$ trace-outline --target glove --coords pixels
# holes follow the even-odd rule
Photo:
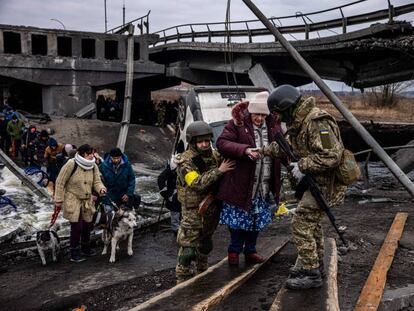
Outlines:
[[[296,179],[297,183],[299,183],[305,175],[300,170],[298,164],[298,162],[291,162],[290,166],[289,164],[289,169],[293,177]]]

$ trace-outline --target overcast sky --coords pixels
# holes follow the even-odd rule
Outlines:
[[[57,19],[65,25],[66,29],[99,32],[103,32],[105,28],[104,17],[104,0],[0,0],[0,24],[6,24],[32,26],[47,28],[62,28],[61,24],[50,19]],[[200,22],[221,22],[225,20],[227,0],[127,0],[106,0],[107,8],[108,29],[122,24],[122,8],[124,2],[126,9],[126,21],[131,20],[146,14],[150,9],[150,32],[181,24]],[[263,11],[266,16],[282,16],[295,14],[298,10],[304,13],[317,11],[349,3],[354,1],[338,0],[252,0]],[[387,0],[369,0],[343,10],[346,16],[357,14],[387,7]],[[255,19],[242,0],[232,0],[231,5],[231,20]],[[395,6],[414,2],[412,0],[390,0]],[[334,18],[341,17],[337,11],[320,17],[320,19]],[[405,19],[414,20],[412,14]],[[316,22],[318,17],[312,17]]]

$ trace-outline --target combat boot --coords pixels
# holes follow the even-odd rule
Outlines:
[[[289,276],[290,278],[294,278],[304,273],[302,272],[305,271],[301,266],[296,266],[296,265],[289,269]],[[320,272],[321,276],[321,278],[325,278],[326,274],[325,273],[324,265],[325,264],[321,263],[318,268]]]
[[[313,288],[317,288],[321,287],[323,283],[321,275],[321,274],[318,267],[314,269],[308,270],[302,269],[301,273],[296,277],[292,277],[290,276],[288,280],[286,282],[286,286],[288,289],[299,290]]]

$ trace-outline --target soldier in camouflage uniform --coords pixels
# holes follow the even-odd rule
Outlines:
[[[218,224],[220,212],[217,206],[211,205],[203,217],[199,213],[199,204],[208,194],[213,192],[218,180],[225,172],[233,169],[234,162],[229,160],[221,161],[221,158],[217,152],[211,148],[211,140],[213,136],[212,130],[208,124],[202,121],[196,121],[188,126],[186,133],[186,138],[189,144],[189,149],[183,153],[176,156],[175,161],[177,165],[177,183],[178,199],[182,206],[182,218],[178,232],[177,241],[180,247],[179,249],[176,270],[177,283],[180,283],[192,277],[193,273],[191,268],[191,264],[194,260],[196,263],[197,274],[205,271],[208,267],[208,255],[212,249],[212,236]]]
[[[281,85],[273,91],[268,100],[269,109],[280,114],[282,122],[286,122],[288,140],[294,153],[301,159],[297,162],[292,162],[290,166],[292,176],[300,188],[304,174],[311,174],[320,188],[330,207],[334,207],[342,204],[345,196],[346,187],[337,180],[335,174],[344,150],[338,126],[334,118],[326,112],[316,107],[315,99],[310,97],[304,100],[294,86],[286,85]],[[324,242],[321,220],[324,213],[315,200],[310,191],[305,189],[299,203],[292,221],[292,232],[298,253],[298,258],[296,264],[290,271],[290,276],[285,285],[291,289],[302,289],[322,286],[323,268]],[[278,145],[274,142],[264,153],[280,156]]]

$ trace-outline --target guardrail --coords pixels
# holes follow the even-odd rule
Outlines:
[[[145,15],[125,23],[125,24],[116,27],[106,31],[106,33],[110,33],[114,34],[123,33],[123,32],[128,30],[128,25],[132,24],[137,27],[140,31],[140,35],[149,33],[149,16],[151,11],[150,9],[146,15]]]
[[[354,2],[328,9],[309,13],[305,13],[298,12],[294,15],[279,17],[272,17],[268,19],[277,27],[280,32],[285,34],[304,33],[305,39],[309,39],[309,34],[316,31],[325,30],[331,31],[337,34],[332,28],[342,28],[342,33],[346,33],[348,26],[387,19],[389,23],[393,23],[395,16],[406,14],[414,11],[414,3],[394,7],[389,0],[387,0],[388,4],[388,8],[367,13],[346,17],[342,9],[368,0],[360,0]],[[260,36],[271,35],[269,31],[265,28],[253,28],[252,25],[260,22],[257,20],[248,20],[244,21],[202,23],[184,24],[171,27],[153,33],[160,36],[159,40],[154,44],[161,43],[165,44],[171,41],[179,42],[183,39],[190,39],[194,43],[196,38],[207,38],[207,42],[211,42],[213,37],[247,37],[249,43],[253,43],[253,37]],[[318,22],[313,22],[310,16],[333,11],[337,11],[342,16],[339,18]],[[294,25],[283,26],[282,20],[294,19],[301,18],[303,23]],[[203,28],[206,30],[195,31],[194,28]],[[229,29],[237,25],[239,29]],[[216,27],[223,29],[218,30],[211,30]]]

